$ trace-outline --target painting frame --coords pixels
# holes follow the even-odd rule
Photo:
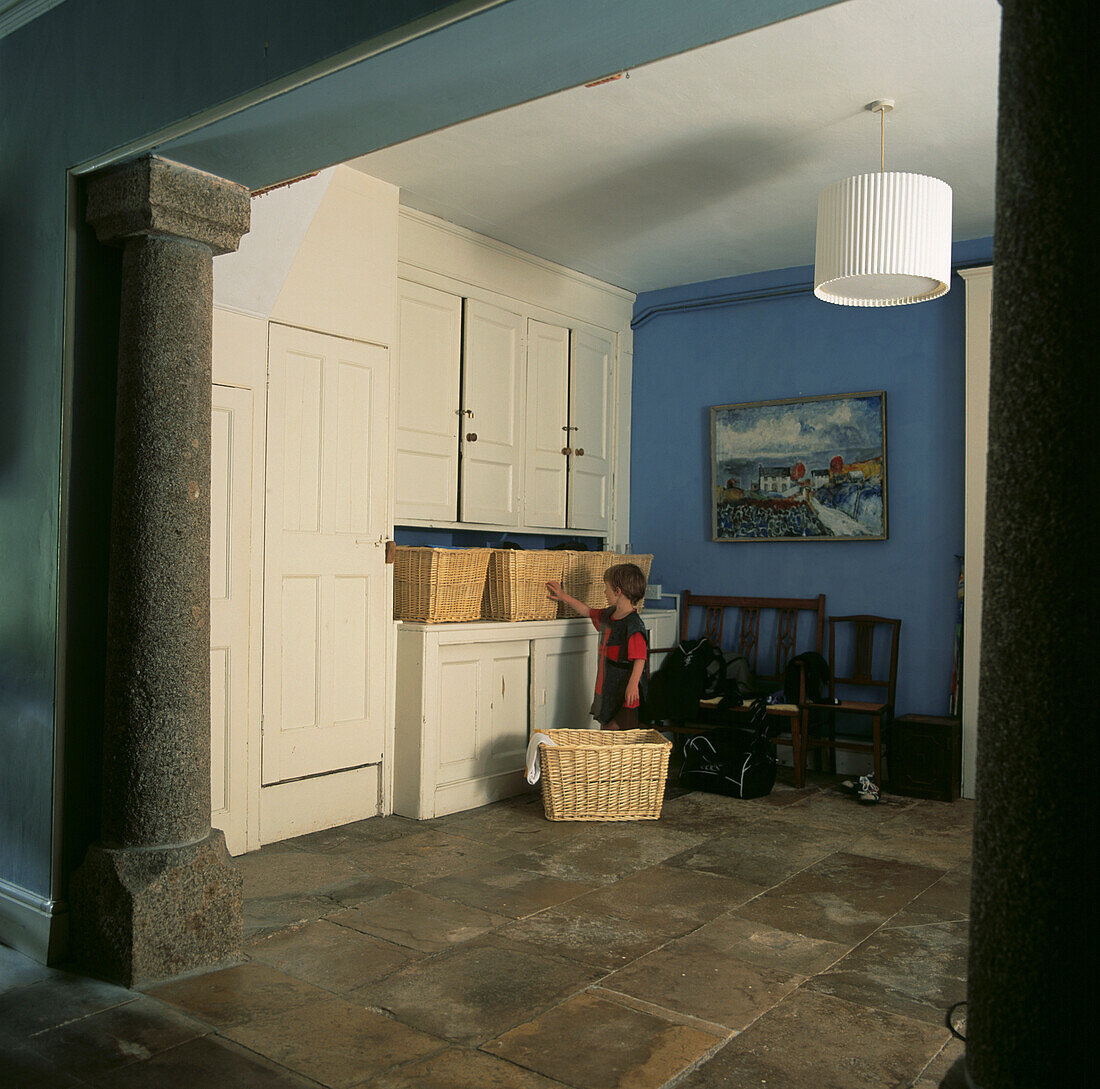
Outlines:
[[[717,543],[796,541],[883,541],[888,539],[886,390],[871,390],[718,405],[710,407],[711,539]]]

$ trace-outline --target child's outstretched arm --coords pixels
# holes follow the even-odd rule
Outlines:
[[[587,605],[566,593],[560,582],[546,582],[549,597],[555,600],[563,602],[580,615],[588,617],[591,610]]]

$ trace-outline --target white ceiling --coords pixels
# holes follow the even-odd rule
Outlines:
[[[630,71],[628,79],[570,90],[463,123],[356,159],[350,165],[402,188],[401,202],[633,291],[813,263],[817,192],[831,180],[879,168],[879,119],[862,107],[877,97],[897,100],[886,122],[886,168],[935,175],[953,186],[955,241],[992,234],[1000,4],[995,0],[847,0],[827,8]]]

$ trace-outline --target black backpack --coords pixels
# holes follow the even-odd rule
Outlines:
[[[645,709],[648,723],[696,721],[699,713],[699,700],[706,697],[721,672],[722,654],[706,637],[696,640],[684,641],[671,651],[659,668],[650,679]]]
[[[769,737],[772,724],[767,715],[767,705],[764,698],[758,698],[751,706],[748,727],[733,726],[716,729],[690,737],[684,743],[682,764],[678,779],[679,785],[689,789],[746,799],[761,797],[770,793],[775,784],[777,761]]]
[[[789,661],[784,672],[784,698],[787,703],[797,703],[799,698],[799,675],[801,668],[806,670],[806,697],[809,702],[828,702],[828,690],[830,679],[830,668],[823,656],[816,652],[806,652],[796,656]]]

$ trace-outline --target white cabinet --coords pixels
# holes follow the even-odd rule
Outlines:
[[[612,336],[579,329],[574,333],[570,385],[570,463],[568,527],[580,530],[607,531],[610,526],[610,489],[612,452],[612,365],[614,357],[614,344]]]
[[[528,368],[527,429],[524,522],[529,527],[559,528],[566,525],[566,505],[569,464],[568,449],[570,330],[531,319],[528,323]]]
[[[402,279],[397,287],[398,331],[396,378],[395,521],[399,524],[463,524],[605,533],[612,529],[611,480],[615,409],[614,380],[615,334],[586,326],[550,323],[510,308]]]
[[[462,301],[460,297],[409,281],[399,280],[397,295],[396,407],[395,422],[394,517],[398,521],[408,518],[453,520],[457,511],[459,463],[459,384],[460,380]]]
[[[519,314],[472,299],[466,299],[463,351],[460,445],[461,453],[461,518],[463,522],[513,526],[520,525],[520,480],[526,396],[526,369],[523,351],[523,318]]]
[[[590,715],[598,657],[598,638],[589,621],[582,621],[587,631],[583,634],[538,638],[531,641],[531,695],[530,730],[587,728],[595,724]]]
[[[524,623],[399,624],[397,638],[397,691],[393,810],[399,814],[421,820],[468,809],[529,790],[523,774],[529,728],[588,727],[598,641],[589,621],[574,619]]]
[[[525,475],[525,526],[543,528],[565,528],[606,533],[610,528],[610,496],[612,436],[614,336],[550,325],[531,319],[528,324],[528,368],[527,451]]]

